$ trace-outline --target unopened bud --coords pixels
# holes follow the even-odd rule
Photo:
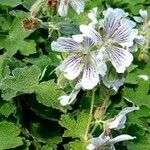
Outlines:
[[[31,18],[24,20],[22,23],[23,28],[27,31],[29,31],[39,28],[41,23],[38,19],[34,18]]]
[[[58,0],[47,0],[47,4],[48,8],[55,9],[57,5]]]
[[[141,53],[138,57],[139,62],[140,61],[144,61],[143,62],[147,63],[149,59],[149,56],[145,53]]]

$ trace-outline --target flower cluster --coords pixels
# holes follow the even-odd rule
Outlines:
[[[133,56],[130,51],[130,47],[134,46],[134,41],[138,34],[138,30],[134,28],[136,23],[128,19],[128,14],[121,9],[115,9],[109,8],[103,13],[105,18],[99,21],[96,18],[97,7],[95,8],[89,12],[89,17],[90,21],[89,25],[80,25],[80,30],[81,34],[75,35],[71,37],[61,37],[56,40],[58,41],[53,41],[51,45],[53,51],[61,52],[70,54],[62,63],[58,68],[64,73],[65,78],[72,80],[77,79],[79,85],[80,83],[80,88],[89,90],[93,89],[96,85],[100,84],[100,81],[104,81],[103,83],[108,87],[116,87],[116,89],[123,84],[122,80],[118,81],[110,82],[105,81],[105,77],[107,73],[109,61],[115,69],[117,73],[121,73],[121,74],[125,72],[127,67],[129,67],[133,60]],[[71,94],[68,100],[68,104],[70,104],[70,99],[72,99]],[[66,102],[63,95],[60,99]],[[67,103],[63,104],[67,105]],[[75,97],[72,98],[75,99]]]
[[[114,144],[122,141],[132,140],[136,138],[137,137],[135,137],[125,134],[120,135],[114,138],[112,137],[111,132],[110,130],[114,129],[115,130],[119,130],[124,128],[125,127],[126,119],[126,115],[131,112],[137,110],[139,110],[139,107],[138,107],[132,106],[134,107],[128,107],[123,109],[115,118],[105,121],[105,129],[99,137],[92,138],[90,141],[90,143],[87,147],[87,150],[95,150],[99,149],[108,150],[115,150]],[[108,132],[109,129],[109,134]]]

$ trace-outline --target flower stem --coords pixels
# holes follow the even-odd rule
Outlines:
[[[88,135],[89,131],[92,118],[93,109],[94,107],[95,95],[95,91],[93,88],[92,95],[91,104],[90,109],[88,122],[86,130],[84,139],[87,141],[88,139]]]

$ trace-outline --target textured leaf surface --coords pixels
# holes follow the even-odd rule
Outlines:
[[[74,119],[71,115],[67,114],[68,115],[62,115],[61,118],[60,124],[67,129],[64,133],[64,136],[67,137],[75,137],[84,138],[88,122],[89,115],[88,112],[82,112],[78,114],[77,119]]]
[[[12,76],[9,76],[5,78],[2,80],[1,89],[3,89],[3,95],[4,99],[8,100],[14,97],[15,95],[19,95],[21,93],[32,93],[34,90],[37,85],[38,87],[40,73],[40,69],[36,66],[31,66],[30,68],[26,67],[22,68],[16,68],[16,69],[12,71]],[[7,99],[8,97],[9,99]]]
[[[46,106],[51,107],[62,110],[63,111],[65,110],[60,104],[58,100],[58,99],[62,92],[60,91],[62,90],[59,90],[56,84],[53,80],[49,81],[40,83],[38,87],[35,90],[36,95],[37,99],[38,102],[41,103]]]
[[[23,144],[22,138],[18,136],[20,133],[20,129],[17,127],[12,123],[11,123],[4,121],[5,122],[0,122],[0,150],[8,149],[10,148],[14,148]]]

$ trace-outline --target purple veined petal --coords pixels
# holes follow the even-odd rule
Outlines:
[[[122,13],[116,13],[116,12],[112,10],[113,11],[110,11],[107,15],[104,20],[104,27],[105,37],[107,38],[111,36],[115,31],[116,30],[119,28],[120,24],[120,22],[123,16]]]
[[[118,47],[110,49],[106,52],[108,52],[108,55],[112,63],[112,64],[118,73],[124,73],[124,71],[125,71],[127,67],[129,67],[133,60],[133,55],[127,50],[120,48],[116,48]]]
[[[53,51],[64,52],[77,52],[82,51],[82,46],[71,38],[67,38],[61,37],[56,40],[58,41],[53,41],[51,45],[51,47]]]
[[[140,45],[143,45],[144,44],[146,39],[145,38],[143,35],[139,35],[135,38],[135,42]]]
[[[85,5],[85,0],[70,0],[70,4],[72,7],[77,13],[78,14],[79,14],[84,11]]]
[[[89,38],[94,39],[92,40],[96,42],[94,43],[98,43],[101,42],[101,37],[99,33],[97,31],[90,27],[86,25],[80,25],[80,27],[79,27],[81,32],[85,35],[83,36],[91,37]]]
[[[134,138],[137,138],[126,134],[121,134],[123,135],[120,135],[110,140],[109,139],[109,143],[115,144],[116,143],[124,141],[136,139]]]
[[[60,0],[60,5],[59,3],[58,11],[59,15],[63,17],[67,16],[68,8],[69,0]]]
[[[106,75],[107,67],[106,63],[104,59],[105,59],[105,52],[106,54],[105,49],[103,46],[100,50],[95,51],[92,53],[91,54],[91,55],[93,59],[93,61],[94,59],[97,67],[97,71],[99,74],[100,75],[103,77]]]
[[[88,49],[92,48],[95,44],[95,42],[92,38],[88,37],[84,36],[86,37],[83,37],[83,39],[82,43],[84,48]]]
[[[136,24],[132,21],[130,21],[126,19],[122,19],[120,26],[116,30],[113,34],[112,37],[114,43],[117,43],[123,46],[125,46],[129,47],[133,45],[133,40],[137,37],[138,31],[137,29],[132,29],[135,25]]]
[[[91,60],[84,65],[83,74],[81,81],[81,86],[82,84],[83,89],[87,89],[90,90],[94,88],[99,82],[100,81],[99,79],[99,75],[97,70],[97,66],[96,66],[95,62],[94,62]]]
[[[79,75],[81,72],[83,68],[82,60],[83,60],[82,56],[74,55],[72,56],[71,56],[68,58],[63,62],[62,63],[59,67],[62,72],[63,70],[65,78],[70,79],[68,80],[72,80],[79,76]]]

